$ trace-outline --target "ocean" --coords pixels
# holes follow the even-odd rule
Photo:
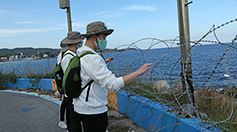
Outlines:
[[[132,72],[136,70],[141,66],[146,63],[153,63],[153,67],[146,72],[147,73],[142,76],[138,78],[145,82],[151,83],[155,82],[159,80],[167,80],[171,84],[176,80],[181,78],[180,74],[181,72],[180,56],[180,52],[179,47],[175,47],[171,48],[166,48],[143,50],[137,50],[122,52],[111,53],[103,54],[105,58],[114,57],[113,61],[107,64],[109,69],[114,73],[119,76],[121,76]],[[209,45],[204,45],[192,47],[191,55],[192,69],[192,76],[195,81],[193,84],[195,88],[202,88],[206,86],[210,86],[218,88],[231,87],[236,85],[237,73],[237,52],[236,48],[229,48],[227,53],[228,46],[217,44],[211,44]],[[8,73],[13,72],[20,77],[26,77],[33,73],[41,75],[46,73],[50,73],[54,70],[56,63],[56,58],[52,58],[46,59],[14,62],[0,63],[0,70],[4,73]],[[226,54],[222,57],[225,52]]]

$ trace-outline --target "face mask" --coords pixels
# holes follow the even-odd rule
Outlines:
[[[106,40],[102,40],[98,38],[97,37],[98,43],[95,42],[96,46],[101,50],[104,50],[106,48],[107,44],[107,40],[105,39]]]
[[[77,49],[78,49],[83,46],[81,45],[83,44],[78,44],[80,45],[77,45]]]

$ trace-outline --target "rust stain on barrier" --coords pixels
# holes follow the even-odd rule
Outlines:
[[[57,91],[57,87],[56,83],[54,79],[52,79],[52,89],[53,91]]]
[[[108,109],[112,109],[118,111],[117,95],[117,92],[115,91],[110,90],[108,89],[107,95],[108,94],[107,98],[108,104],[106,105],[110,108]]]

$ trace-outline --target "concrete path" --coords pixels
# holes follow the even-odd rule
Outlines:
[[[35,96],[27,94],[28,93],[24,94],[16,92],[12,92],[0,91],[0,132],[64,132],[67,130],[63,130],[58,127],[59,111],[59,103],[51,101],[45,98],[43,98],[39,96]]]

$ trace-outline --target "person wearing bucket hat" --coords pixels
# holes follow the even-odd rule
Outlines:
[[[107,29],[107,28],[106,24],[100,21],[96,21],[96,22],[89,23],[86,30],[87,30],[86,34],[83,34],[81,35],[88,39],[92,37],[94,39],[91,39],[95,42],[95,46],[97,46],[92,48],[95,48],[101,51],[105,49],[107,45],[107,40],[105,38],[109,35],[115,30],[111,29]]]
[[[61,41],[60,46],[63,48],[60,50],[60,54],[58,56],[57,60],[57,64],[61,63],[61,66],[63,70],[64,73],[71,59],[75,56],[76,56],[76,49],[82,46],[82,42],[84,38],[84,37],[81,36],[80,32],[74,31],[71,32],[69,32],[65,38]],[[58,126],[62,129],[66,129],[70,130],[71,128],[70,122],[71,118],[72,117],[68,115],[73,115],[70,113],[74,113],[73,107],[72,104],[72,100],[71,100],[66,96],[68,95],[63,94],[61,104],[59,110],[60,110],[59,115],[59,122]],[[66,120],[67,124],[64,123],[64,119],[65,109],[66,111]],[[64,54],[66,54],[68,55],[66,55],[63,57]],[[69,54],[67,54],[68,52]]]
[[[106,38],[109,35],[115,30],[111,29],[108,29],[104,22],[98,21],[87,24],[86,34],[82,34],[86,39],[85,45],[77,50],[77,55],[81,55],[87,51],[93,52],[94,53],[81,58],[81,73],[80,73],[82,81],[82,87],[93,78],[94,82],[83,91],[79,97],[73,99],[73,102],[75,114],[72,122],[79,125],[73,130],[80,132],[81,128],[80,124],[82,121],[84,132],[105,132],[108,124],[107,107],[107,89],[111,90],[116,91],[135,80],[138,76],[143,75],[146,71],[152,67],[152,63],[147,63],[143,65],[136,71],[127,75],[120,77],[116,77],[107,67],[106,62],[95,50],[103,50],[106,46],[107,43]],[[88,93],[88,101],[86,99]],[[112,59],[106,61],[108,62],[112,60]]]
[[[61,61],[62,53],[64,54],[69,48],[69,46],[71,46],[71,50],[75,51],[76,50],[74,45],[76,45],[77,48],[82,47],[82,45],[84,38],[85,37],[81,36],[80,32],[74,31],[69,32],[67,35],[68,36],[64,38],[60,43],[61,51],[60,49],[60,54],[58,55],[57,62],[59,63]]]
[[[87,30],[86,34],[82,34],[82,36],[86,37],[86,38],[92,35],[97,34],[102,34],[106,35],[106,36],[111,34],[114,30],[115,29],[107,29],[107,26],[104,22],[98,21],[90,23],[87,25],[87,29],[85,30]]]

